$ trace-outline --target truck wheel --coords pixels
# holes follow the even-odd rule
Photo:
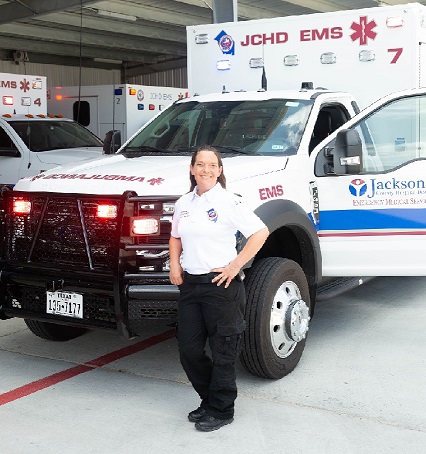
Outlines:
[[[251,269],[246,282],[247,303],[246,310],[246,317],[247,327],[243,334],[242,351],[240,358],[245,368],[250,372],[258,376],[275,379],[282,378],[295,368],[301,357],[305,345],[309,322],[310,301],[308,284],[304,273],[300,266],[294,261],[277,257],[263,259],[255,263]]]
[[[80,336],[86,332],[86,329],[82,328],[56,324],[52,323],[44,322],[28,319],[24,319],[27,326],[32,333],[41,338],[54,341],[65,341],[73,339]]]

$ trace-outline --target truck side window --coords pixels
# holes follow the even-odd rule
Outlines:
[[[339,127],[349,120],[350,116],[344,106],[335,104],[337,105],[327,105],[321,109],[318,115],[317,120],[314,126],[312,137],[309,146],[309,153],[324,139]]]
[[[17,150],[16,146],[4,129],[0,127],[0,149],[5,150]]]
[[[426,158],[426,96],[409,97],[396,100],[387,104],[356,125],[355,127],[361,138],[363,150],[363,172],[389,171],[416,159]]]

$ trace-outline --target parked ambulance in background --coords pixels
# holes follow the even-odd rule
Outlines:
[[[188,96],[187,90],[179,88],[121,84],[116,85],[52,87],[48,88],[47,103],[49,114],[61,114],[78,122],[87,128],[96,135],[103,138],[112,129],[120,132],[122,143],[126,141],[147,122],[174,101]]]
[[[293,370],[302,356],[314,305],[325,289],[361,284],[365,276],[426,276],[426,88],[411,88],[423,83],[424,75],[425,7],[414,4],[265,20],[188,27],[188,44],[190,92],[201,94],[177,101],[146,125],[115,154],[99,160],[70,164],[21,181],[5,195],[5,224],[7,234],[0,264],[0,318],[23,317],[32,333],[46,339],[63,340],[81,335],[85,328],[112,329],[127,338],[145,335],[146,319],[174,319],[179,291],[170,283],[168,243],[175,200],[188,190],[188,169],[193,151],[207,142],[221,150],[228,189],[240,195],[270,229],[270,237],[246,270],[247,309],[241,359],[247,370],[262,377],[281,378]],[[364,106],[381,97],[358,115],[357,96]],[[238,249],[246,239],[236,235]],[[386,91],[409,90],[384,96]],[[342,92],[345,87],[354,94]]]
[[[35,175],[53,167],[71,162],[84,160],[102,156],[103,150],[103,142],[80,124],[68,119],[57,117],[51,117],[47,116],[46,91],[46,77],[38,76],[0,73],[0,94],[1,98],[0,113],[0,188],[13,186],[19,179],[26,176]]]

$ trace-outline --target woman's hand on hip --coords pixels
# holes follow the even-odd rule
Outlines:
[[[212,281],[212,283],[216,283],[218,287],[219,286],[224,283],[225,283],[225,288],[227,288],[230,284],[233,279],[237,276],[240,270],[240,268],[232,264],[232,262],[223,268],[216,268],[210,271],[217,273],[219,273]]]
[[[172,266],[170,267],[169,278],[172,284],[177,285],[181,285],[183,282],[183,270],[181,266],[179,265],[175,265],[177,266]]]

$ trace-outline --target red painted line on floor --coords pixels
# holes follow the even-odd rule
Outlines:
[[[81,374],[106,365],[112,362],[146,349],[171,338],[175,336],[175,330],[170,330],[160,334],[102,356],[82,364],[51,375],[7,392],[0,395],[0,406],[1,406],[44,389]]]

